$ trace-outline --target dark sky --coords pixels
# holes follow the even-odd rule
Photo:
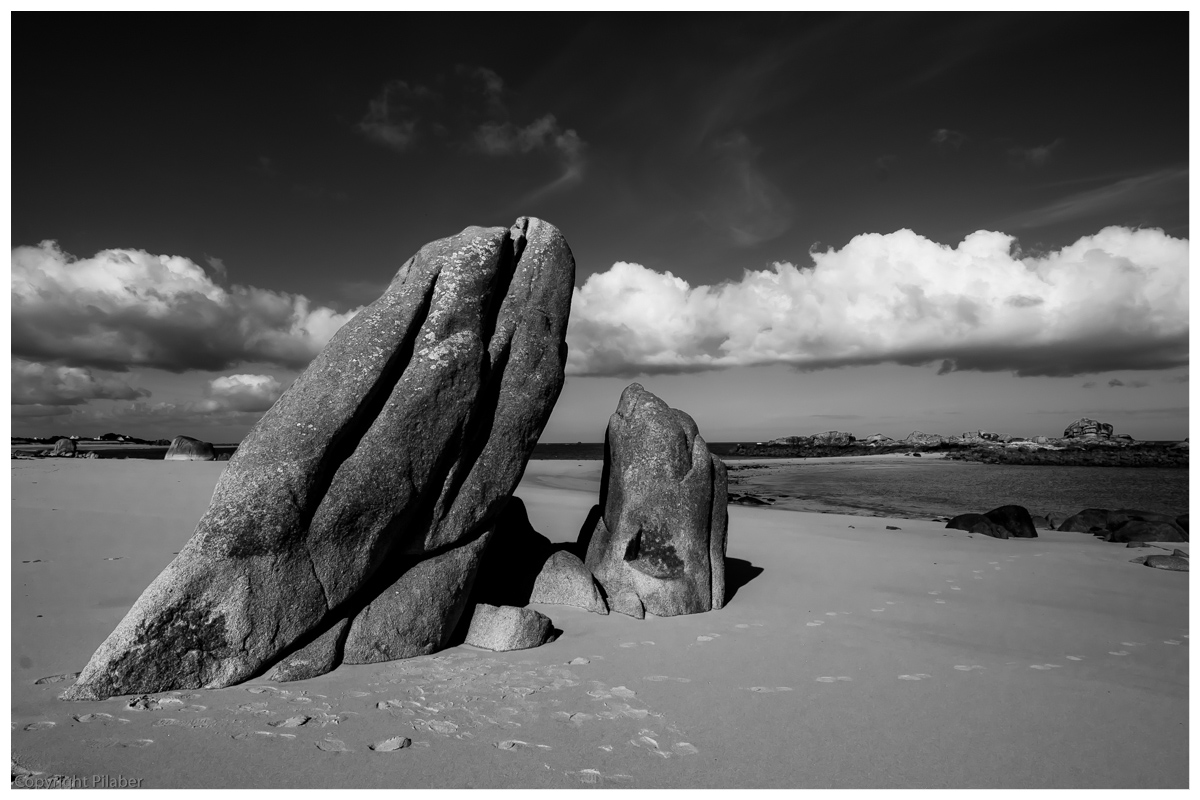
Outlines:
[[[244,286],[297,296],[336,315],[373,300],[402,262],[424,243],[472,225],[507,225],[523,213],[546,218],[564,231],[578,261],[577,285],[623,261],[711,288],[783,262],[810,269],[810,251],[839,251],[860,234],[908,231],[953,248],[978,229],[1009,234],[1015,255],[1051,254],[1109,226],[1160,229],[1170,240],[1188,240],[1188,16],[1122,13],[883,14],[753,13],[35,14],[12,14],[12,247],[56,240],[62,252],[84,260],[112,247],[188,259],[220,287]],[[68,404],[34,393],[45,413],[13,412],[63,424],[98,401],[188,402],[168,376],[271,375],[286,387],[304,359],[263,357],[261,350],[205,364],[146,357],[141,349],[98,358],[47,343],[60,333],[32,313],[14,322],[14,356],[44,367],[92,370],[70,379],[95,386],[119,379],[134,392],[82,391]],[[1116,369],[1185,368],[1186,303],[1183,333],[1126,325],[1138,341]],[[837,355],[819,364],[972,362],[966,354],[916,344],[901,357]],[[594,374],[670,373],[618,354],[621,365]],[[1069,362],[1062,375],[1096,374],[1095,353]],[[1004,357],[977,372],[1030,370]],[[121,335],[126,306],[101,322]],[[810,363],[811,348],[777,363]],[[199,335],[193,325],[169,336]],[[775,363],[755,356],[738,365]]]

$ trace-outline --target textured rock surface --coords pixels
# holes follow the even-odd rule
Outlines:
[[[497,606],[481,603],[475,607],[466,638],[467,644],[496,651],[508,651],[537,647],[548,641],[553,630],[550,618],[532,609],[507,606]]]
[[[494,534],[485,552],[471,592],[470,602],[497,605],[525,606],[530,601],[536,579],[544,564],[554,551],[554,547],[548,539],[533,528],[529,520],[526,507],[520,497],[512,497],[500,517]]]
[[[945,443],[946,438],[938,434],[930,434],[918,431],[914,431],[901,441],[908,444],[935,446]]]
[[[1106,538],[1107,541],[1120,543],[1131,542],[1178,542],[1187,541],[1187,537],[1181,529],[1173,523],[1153,521],[1129,520],[1116,525]]]
[[[970,513],[956,516],[947,523],[946,528],[966,531],[972,533],[977,533],[1001,539],[1007,539],[1011,537],[1009,531],[982,514]]]
[[[605,590],[610,609],[638,617],[638,602],[646,612],[661,616],[696,613],[724,606],[727,517],[727,477],[723,461],[711,455],[693,420],[635,383],[626,388],[606,430],[605,451],[600,502],[589,516],[581,541],[587,541],[585,564]]]
[[[1032,519],[1027,509],[1018,505],[1005,505],[985,513],[985,517],[1006,530],[1015,538],[1039,538]]]
[[[1063,438],[1076,439],[1082,438],[1097,439],[1108,439],[1112,437],[1113,431],[1113,425],[1086,418],[1080,418],[1066,427],[1063,434]]]
[[[538,220],[523,218],[512,228],[472,228],[425,246],[402,266],[383,296],[349,321],[250,432],[230,461],[191,540],[141,596],[63,697],[76,700],[169,689],[227,686],[260,673],[287,656],[297,672],[323,671],[343,659],[370,661],[435,650],[446,642],[461,616],[481,554],[561,390],[566,350],[564,338],[574,279],[574,258],[557,228]]]
[[[163,460],[198,461],[216,461],[216,455],[212,444],[186,436],[177,436],[172,441],[165,455]]]
[[[566,551],[557,551],[546,560],[533,585],[530,602],[575,606],[600,614],[608,614],[608,609],[593,576],[578,556]]]
[[[1174,555],[1148,555],[1143,562],[1146,566],[1153,568],[1174,571],[1189,572],[1189,561],[1187,558]]]
[[[76,445],[73,440],[66,438],[61,438],[56,441],[53,449],[51,455],[57,457],[74,457],[76,454]]]
[[[1107,530],[1109,512],[1105,509],[1092,509],[1083,510],[1069,517],[1062,522],[1057,529],[1058,531],[1092,533]]]

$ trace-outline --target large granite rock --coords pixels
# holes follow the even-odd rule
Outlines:
[[[647,612],[661,616],[695,613],[721,608],[724,604],[727,521],[727,477],[723,461],[711,455],[693,420],[635,383],[626,388],[606,432],[600,503],[592,511],[580,538],[586,545],[586,565],[604,589],[610,610],[638,617]]]
[[[1031,516],[1027,509],[1018,505],[1005,505],[985,513],[986,518],[1008,531],[1014,538],[1039,538]]]
[[[77,451],[76,444],[73,440],[66,438],[60,438],[55,443],[51,455],[57,457],[75,457]]]
[[[1000,539],[1010,539],[1010,532],[983,514],[969,513],[956,516],[948,521],[946,528],[981,534]]]
[[[216,455],[212,444],[187,436],[177,436],[171,441],[163,460],[194,461],[216,461]]]
[[[495,606],[481,603],[475,607],[466,638],[467,644],[495,651],[508,651],[538,647],[549,640],[553,630],[550,618],[532,609],[507,606]]]
[[[1149,567],[1171,571],[1189,572],[1189,562],[1188,558],[1175,555],[1151,555],[1146,557],[1143,563]]]
[[[549,223],[523,217],[511,228],[472,228],[425,246],[402,266],[383,296],[349,321],[251,431],[230,461],[191,540],[137,601],[62,697],[79,700],[170,689],[228,686],[265,671],[283,658],[297,678],[324,671],[343,661],[357,663],[422,654],[445,646],[463,611],[480,558],[561,390],[566,350],[564,339],[574,280],[574,260],[562,235]]]
[[[1058,531],[1093,533],[1106,531],[1108,527],[1109,510],[1090,508],[1081,511],[1069,517],[1062,522],[1057,529]]]
[[[1110,533],[1105,537],[1107,541],[1119,543],[1134,542],[1178,542],[1187,541],[1186,535],[1178,526],[1171,522],[1148,521],[1138,520],[1128,520],[1115,525]]]
[[[577,556],[565,550],[553,553],[545,562],[535,581],[529,600],[532,602],[573,606],[604,615],[608,614],[608,609],[593,576]]]
[[[1113,433],[1113,425],[1088,418],[1080,418],[1067,426],[1063,434],[1064,439],[1101,439],[1106,440],[1111,438]]]

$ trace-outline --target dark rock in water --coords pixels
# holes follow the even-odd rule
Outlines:
[[[507,606],[494,606],[481,603],[475,607],[466,639],[467,644],[495,651],[507,651],[534,648],[548,641],[552,631],[551,619],[532,609]]]
[[[887,525],[885,528],[887,530],[900,530],[902,529],[896,526]]]
[[[977,533],[1001,539],[1007,539],[1011,537],[1009,531],[994,522],[985,515],[972,513],[959,515],[953,518],[947,523],[946,528],[966,531],[970,533]]]
[[[429,652],[445,646],[463,613],[480,559],[561,390],[566,350],[564,338],[574,282],[574,260],[562,235],[546,222],[522,217],[513,228],[472,228],[425,246],[399,270],[384,295],[350,320],[253,428],[226,467],[193,537],[142,595],[62,698],[84,700],[171,689],[227,686],[257,675],[285,657],[299,673],[319,673],[341,662],[375,661]]]
[[[1172,555],[1148,555],[1143,562],[1146,566],[1153,568],[1174,571],[1189,572],[1189,559]]]
[[[1184,531],[1190,533],[1189,526],[1189,514],[1184,514],[1175,518],[1175,523],[1181,527]]]
[[[748,493],[741,494],[729,493],[727,503],[751,506],[773,505],[775,500]]]
[[[1128,520],[1115,527],[1106,537],[1107,541],[1120,543],[1129,542],[1170,542],[1187,541],[1185,532],[1172,522],[1157,522],[1137,520]]]
[[[918,452],[914,452],[913,454],[912,452],[913,457],[923,457],[923,454]]]
[[[57,457],[75,457],[76,453],[76,445],[73,440],[66,438],[60,438],[55,443],[51,455]]]
[[[172,441],[165,455],[163,460],[194,461],[216,461],[216,455],[212,444],[186,436],[177,436]]]
[[[566,551],[558,551],[548,558],[536,578],[529,601],[532,602],[573,606],[604,615],[608,614],[608,609],[593,576],[576,555]]]
[[[1150,548],[1154,546],[1144,542],[1135,541],[1131,541],[1126,544],[1126,548]]]
[[[1005,505],[985,513],[985,517],[1006,530],[1015,538],[1039,538],[1032,519],[1027,509],[1018,505]]]
[[[1089,508],[1069,517],[1062,522],[1057,529],[1059,531],[1092,533],[1107,530],[1108,524],[1109,510]]]
[[[599,512],[589,517],[594,527],[582,535],[588,542],[585,564],[607,593],[610,609],[624,613],[637,607],[632,601],[613,599],[629,593],[638,599],[644,611],[661,616],[695,613],[721,608],[724,603],[724,566],[727,526],[727,477],[723,461],[711,455],[692,418],[634,383],[625,389],[607,428]]]

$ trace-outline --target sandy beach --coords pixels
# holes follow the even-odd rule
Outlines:
[[[1188,576],[1129,563],[1146,552],[1100,542],[1091,535],[1040,530],[1039,538],[999,540],[945,529],[938,522],[731,506],[729,513],[728,568],[731,598],[719,612],[643,620],[536,603],[562,633],[556,641],[532,650],[496,653],[465,645],[411,660],[340,668],[319,678],[283,684],[257,679],[225,689],[164,692],[132,705],[128,696],[93,703],[57,700],[70,679],[38,684],[38,679],[78,672],[148,584],[189,538],[226,463],[52,459],[12,462],[11,754],[28,784],[58,776],[75,785],[198,788],[1006,788],[1186,788],[1188,784]],[[518,490],[535,528],[554,542],[574,541],[599,489],[601,462],[531,461]],[[389,751],[385,742],[406,738],[412,745]]]

